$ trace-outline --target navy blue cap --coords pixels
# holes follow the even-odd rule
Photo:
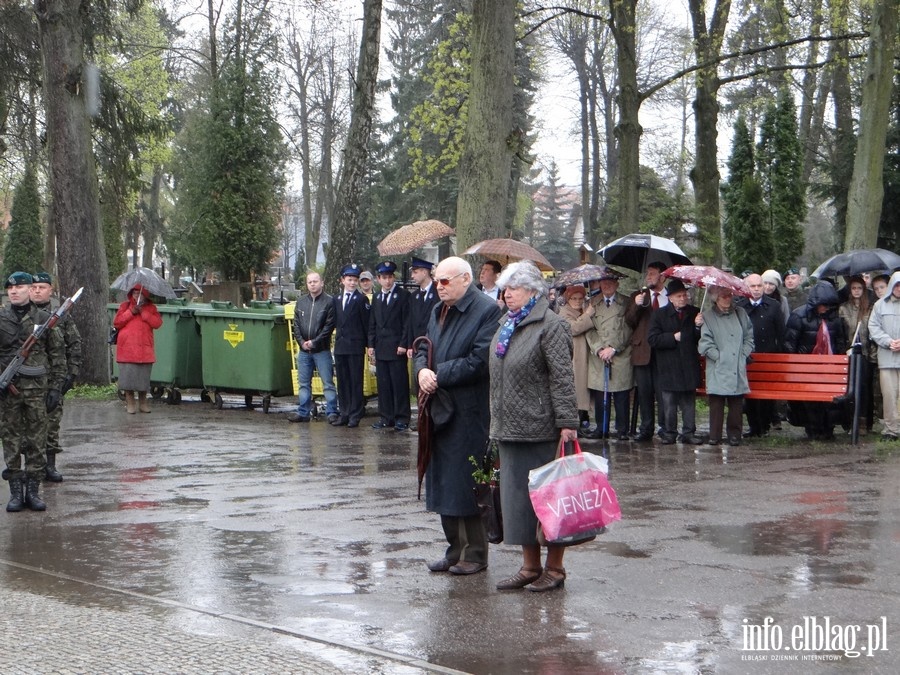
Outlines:
[[[341,276],[350,276],[359,277],[361,272],[360,266],[354,263],[355,264],[349,264],[343,267],[341,271]]]
[[[800,271],[799,269],[795,267],[791,267],[785,271],[784,276],[796,275],[800,275]]]
[[[4,286],[7,288],[18,285],[30,285],[34,282],[32,275],[26,272],[16,271],[11,274],[7,279]]]
[[[413,269],[419,268],[424,269],[431,271],[433,267],[433,263],[413,256],[411,263],[410,268]]]
[[[52,285],[52,278],[50,274],[46,272],[39,272],[33,275],[33,283],[44,283]]]
[[[391,261],[383,261],[377,265],[376,269],[376,273],[380,275],[393,275],[396,271],[397,268],[395,263]]]

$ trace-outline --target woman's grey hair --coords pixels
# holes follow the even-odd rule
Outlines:
[[[540,271],[532,261],[525,260],[508,265],[502,272],[496,283],[502,290],[508,287],[517,288],[525,288],[539,295],[546,295],[548,291],[548,286],[543,277]]]

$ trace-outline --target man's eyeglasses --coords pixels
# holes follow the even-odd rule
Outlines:
[[[439,278],[435,281],[442,286],[447,286],[454,279],[465,274],[465,271],[457,274],[450,277]]]

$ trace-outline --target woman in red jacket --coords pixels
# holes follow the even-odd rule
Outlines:
[[[112,325],[118,330],[116,345],[116,360],[119,365],[119,388],[125,391],[126,407],[127,412],[132,414],[136,412],[134,392],[138,392],[139,402],[139,411],[147,413],[152,411],[146,399],[150,386],[150,375],[155,356],[153,332],[162,325],[162,318],[156,307],[150,299],[148,291],[142,287],[136,285],[129,293],[127,299],[120,305]]]

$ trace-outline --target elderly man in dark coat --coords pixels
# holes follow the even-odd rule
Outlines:
[[[677,440],[689,444],[698,444],[702,442],[695,434],[696,429],[695,418],[696,390],[700,383],[700,364],[697,349],[702,321],[697,307],[688,303],[688,295],[684,285],[679,279],[671,280],[666,288],[669,303],[658,311],[653,312],[648,330],[647,340],[655,355],[655,382],[661,394],[662,408],[660,415],[663,429],[662,444],[669,445]],[[682,435],[677,435],[677,413],[680,408],[682,416]]]
[[[434,434],[431,461],[426,474],[426,508],[441,515],[442,526],[449,545],[443,558],[427,565],[431,571],[467,575],[482,571],[487,567],[488,543],[474,495],[473,467],[468,457],[479,454],[486,447],[490,424],[488,358],[490,345],[501,311],[495,302],[475,288],[470,264],[457,256],[441,261],[433,274],[441,302],[432,311],[427,334],[433,345],[432,368],[427,366],[427,346],[420,342],[414,357],[415,377],[422,391],[432,394],[440,389],[447,393],[453,411],[449,421]]]

